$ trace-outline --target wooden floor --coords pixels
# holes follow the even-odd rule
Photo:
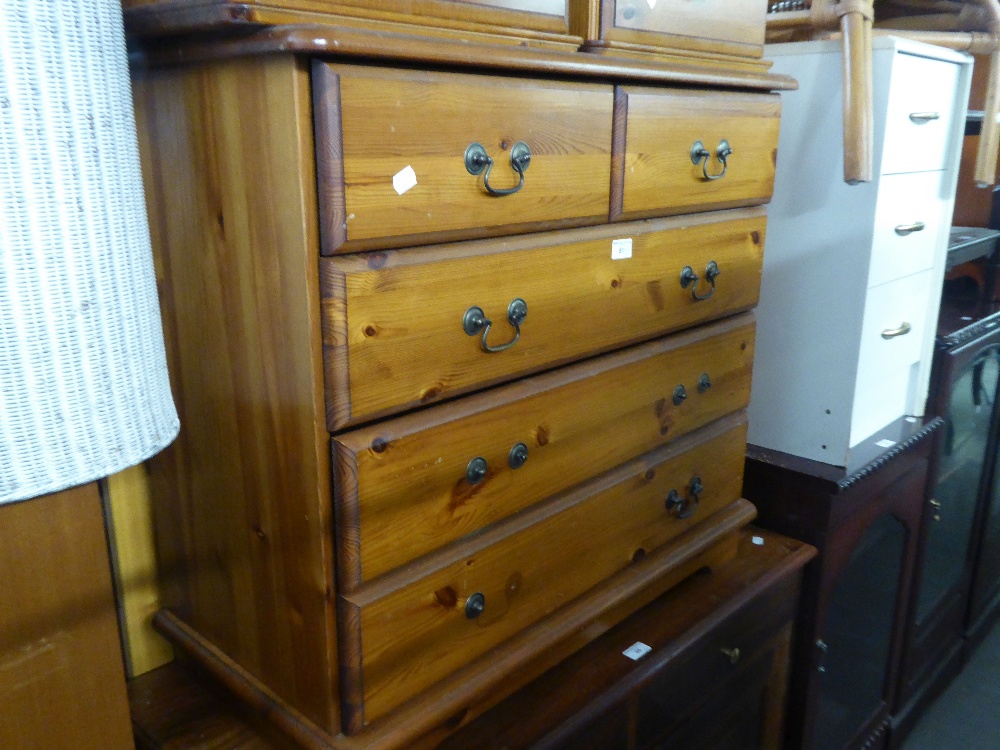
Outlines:
[[[193,666],[175,661],[130,681],[129,692],[137,750],[295,750],[294,746],[268,729],[261,719],[252,715],[220,686],[216,686],[210,677],[199,674]]]

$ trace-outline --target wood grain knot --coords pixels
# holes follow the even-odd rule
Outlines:
[[[426,402],[434,399],[439,396],[442,390],[441,385],[436,385],[425,389],[421,393],[420,398],[421,402]]]
[[[458,599],[457,594],[453,587],[449,586],[435,591],[435,600],[443,607],[450,609],[454,608],[457,604]]]
[[[380,269],[384,266],[387,260],[387,255],[383,252],[376,252],[368,254],[367,263],[368,268],[373,270]]]
[[[371,325],[367,325],[363,330],[365,337],[373,337],[378,334],[378,330],[375,326]]]
[[[616,289],[620,287],[621,283],[620,278],[616,278],[611,281],[611,287],[612,289]]]
[[[544,446],[548,444],[550,437],[550,431],[545,425],[539,425],[535,432],[535,437],[536,441],[539,446]]]
[[[647,553],[644,548],[639,548],[633,553],[632,558],[632,562],[636,563],[640,561],[645,557]]]
[[[760,244],[760,232],[755,230],[751,232],[751,237],[753,244],[758,245]]]
[[[655,475],[655,470],[651,468],[645,472],[644,478],[646,481],[650,481],[654,479]]]

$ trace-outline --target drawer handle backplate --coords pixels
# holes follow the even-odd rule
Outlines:
[[[707,165],[712,154],[706,149],[701,141],[695,141],[690,150],[690,156],[692,163],[696,165],[700,162],[702,166],[704,179],[709,181],[721,179],[724,177],[728,168],[727,159],[733,152],[727,139],[721,140],[716,149],[716,157],[723,167],[722,171],[718,174],[710,175],[707,170]]]
[[[914,123],[921,124],[931,121],[938,120],[941,115],[937,112],[914,112],[909,115],[909,119]]]
[[[487,338],[493,322],[486,317],[482,308],[475,306],[469,308],[463,316],[463,329],[468,336],[475,336],[481,334],[481,346],[484,352],[491,353],[501,352],[515,345],[519,339],[520,333],[520,327],[527,315],[527,304],[522,298],[516,298],[509,304],[507,312],[507,320],[516,332],[511,340],[504,344],[492,346],[487,343]]]
[[[486,460],[482,457],[476,457],[468,463],[466,473],[466,478],[469,483],[474,485],[477,484],[485,478],[488,471],[488,465]]]
[[[700,278],[698,274],[694,272],[691,266],[685,266],[682,270],[680,276],[680,284],[683,289],[687,289],[690,285],[692,297],[695,301],[701,301],[706,300],[712,297],[715,291],[715,280],[721,273],[716,261],[712,260],[707,264],[705,272],[705,278],[709,283],[711,288],[706,294],[700,294],[697,292],[698,282]]]
[[[906,236],[915,232],[923,231],[926,227],[925,222],[916,222],[909,224],[897,225],[894,230],[897,235]]]
[[[474,142],[468,146],[464,156],[465,165],[468,172],[474,176],[483,175],[485,189],[491,196],[500,197],[511,195],[521,190],[525,181],[525,172],[530,165],[531,157],[530,147],[522,141],[518,141],[511,149],[510,156],[510,163],[512,168],[519,176],[519,184],[513,188],[499,189],[492,187],[489,183],[489,178],[494,162],[480,143]]]
[[[476,592],[469,597],[466,603],[465,610],[466,617],[471,620],[479,617],[485,609],[485,596],[480,592]]]
[[[911,332],[912,328],[911,324],[909,322],[903,321],[898,328],[890,329],[886,329],[882,331],[881,336],[884,339],[888,340],[897,337],[905,335]]]

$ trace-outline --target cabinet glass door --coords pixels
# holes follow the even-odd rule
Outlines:
[[[884,693],[899,586],[907,538],[907,529],[896,517],[886,514],[875,520],[858,543],[832,591],[825,630],[817,646],[824,654],[819,670],[819,690],[812,746],[816,750],[842,750],[882,703]],[[924,476],[922,472],[918,478],[922,483]]]
[[[965,569],[986,449],[989,437],[992,412],[1000,375],[1000,347],[989,347],[977,355],[952,381],[951,393],[938,469],[938,478],[928,512],[925,554],[916,615],[918,625],[932,612],[940,599],[961,582]],[[1000,516],[1000,503],[995,503],[994,514]],[[999,517],[990,523],[1000,523]]]

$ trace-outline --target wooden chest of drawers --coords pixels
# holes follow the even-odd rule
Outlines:
[[[736,556],[736,533],[755,513],[740,495],[757,298],[779,109],[773,90],[788,79],[691,71],[589,57],[506,51],[502,76],[481,47],[472,73],[467,50],[433,44],[413,60],[414,42],[317,27],[274,31],[208,48],[156,53],[179,64],[136,68],[135,95],[172,370],[183,425],[181,438],[152,468],[160,562],[170,611],[159,615],[160,627],[249,694],[306,747],[401,748],[432,731],[454,730],[695,571]],[[676,84],[715,86],[697,93]]]

